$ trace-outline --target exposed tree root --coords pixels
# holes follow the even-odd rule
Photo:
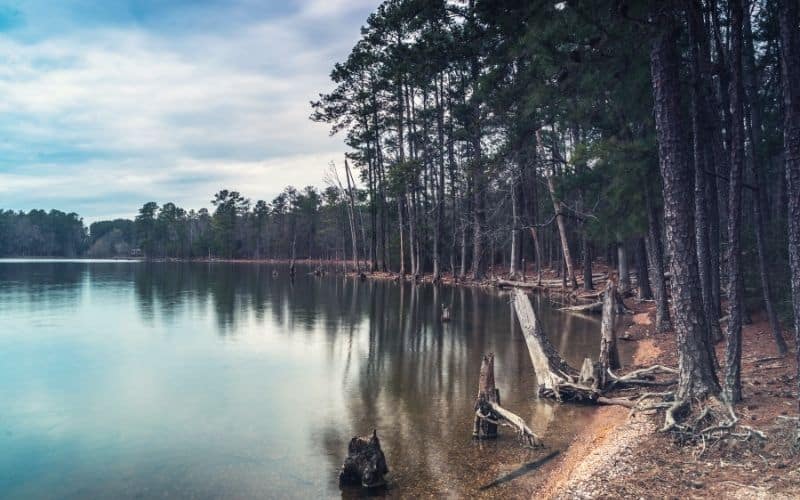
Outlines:
[[[767,434],[753,427],[741,424],[732,405],[723,399],[712,395],[703,402],[697,401],[692,404],[686,400],[676,400],[674,392],[661,392],[659,393],[646,393],[641,395],[632,409],[632,413],[651,410],[659,410],[664,409],[664,423],[659,432],[670,433],[682,444],[693,443],[702,445],[701,455],[705,452],[709,443],[713,443],[725,439],[734,438],[744,440],[748,440],[752,438],[767,439]],[[661,398],[662,402],[641,405],[646,399]]]
[[[705,452],[706,445],[725,439],[767,439],[766,434],[758,429],[741,424],[732,405],[721,396],[711,396],[701,401],[691,401],[677,398],[675,392],[645,392],[630,398],[613,397],[611,391],[640,386],[644,387],[673,386],[677,384],[678,370],[664,365],[655,365],[622,374],[615,373],[612,369],[611,362],[614,343],[612,318],[624,309],[617,295],[613,280],[609,280],[603,300],[603,332],[601,344],[600,362],[594,363],[587,358],[579,371],[566,362],[546,337],[526,294],[518,289],[514,290],[513,303],[539,384],[539,395],[561,401],[575,401],[596,404],[620,405],[631,409],[631,413],[649,411],[664,411],[664,423],[660,432],[671,433],[680,443],[701,443]],[[798,426],[798,443],[800,443],[800,426]],[[667,378],[658,375],[672,375]]]

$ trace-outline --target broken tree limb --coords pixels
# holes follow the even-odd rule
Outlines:
[[[492,438],[497,436],[497,426],[502,425],[514,428],[522,441],[531,446],[542,446],[542,442],[528,426],[522,418],[499,405],[499,390],[495,387],[494,376],[494,354],[490,353],[483,357],[480,374],[478,399],[476,403],[476,417],[473,437],[484,438]]]

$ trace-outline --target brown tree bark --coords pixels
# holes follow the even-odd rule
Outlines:
[[[704,312],[708,328],[709,344],[717,342],[722,338],[717,309],[714,304],[712,255],[710,238],[709,219],[718,217],[716,213],[710,213],[707,199],[708,189],[706,185],[708,176],[707,172],[713,170],[714,166],[708,153],[707,143],[709,139],[707,121],[708,123],[709,97],[705,93],[701,60],[701,40],[704,36],[704,28],[701,7],[697,1],[691,1],[688,20],[691,49],[691,70],[692,75],[691,96],[691,113],[693,140],[695,216],[695,233]],[[712,349],[712,356],[716,356]]]
[[[494,403],[500,405],[500,393],[495,384],[494,369],[494,354],[491,353],[484,356],[481,364],[476,409],[482,404],[489,404]],[[476,416],[474,426],[473,437],[485,439],[486,438],[497,438],[497,425],[486,420]]]
[[[652,276],[654,285],[656,308],[655,326],[657,332],[664,333],[672,328],[668,303],[666,281],[664,274],[666,268],[663,257],[660,223],[649,184],[645,184],[645,198],[648,221],[648,235],[645,242],[649,261],[653,270]]]
[[[603,296],[602,316],[601,325],[601,339],[599,359],[599,380],[596,380],[597,387],[605,387],[608,370],[618,370],[621,366],[618,349],[617,348],[616,324],[617,306],[616,302],[618,293],[615,281],[609,278]]]
[[[788,239],[795,335],[795,345],[800,347],[800,63],[800,34],[798,30],[798,4],[796,0],[779,0],[779,18],[781,42],[781,64],[784,110],[784,157],[787,185],[788,209]],[[796,357],[798,393],[798,406],[800,410],[800,348],[796,348]]]
[[[673,320],[676,333],[679,358],[679,375],[676,408],[695,398],[702,399],[719,393],[720,389],[706,339],[705,328],[694,234],[693,193],[687,186],[693,186],[693,174],[687,157],[680,95],[679,66],[676,37],[679,23],[675,12],[668,8],[657,14],[658,28],[652,40],[650,56],[655,116],[659,154],[659,162],[664,188],[664,203],[667,246],[670,254],[670,285],[673,303]]]
[[[636,254],[638,281],[638,296],[639,300],[649,300],[653,298],[652,288],[651,288],[648,269],[646,245],[645,244],[644,238],[638,238],[636,242]]]
[[[730,173],[728,217],[728,284],[729,316],[727,333],[726,356],[725,389],[730,402],[741,401],[741,370],[743,287],[741,267],[742,184],[744,167],[744,93],[742,75],[742,48],[743,0],[731,0],[731,10],[730,91],[731,124],[730,133]]]

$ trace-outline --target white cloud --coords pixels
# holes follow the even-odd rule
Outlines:
[[[8,208],[33,208],[29,203],[50,200],[50,206],[82,213],[91,219],[106,215],[97,208],[118,214],[135,210],[129,199],[138,196],[138,204],[150,200],[175,201],[189,207],[205,206],[212,193],[223,187],[238,189],[253,198],[274,196],[285,185],[321,184],[328,161],[341,158],[344,148],[342,138],[329,138],[327,126],[310,122],[308,101],[330,87],[327,74],[335,61],[344,58],[359,34],[363,16],[347,18],[335,13],[354,8],[351,3],[314,1],[306,2],[294,16],[257,21],[223,33],[200,33],[173,37],[136,28],[109,28],[67,33],[38,41],[26,42],[0,38],[0,130],[9,131],[0,143],[0,191]],[[340,33],[331,39],[315,35],[315,25]],[[70,157],[62,163],[40,158],[39,154]],[[374,6],[375,2],[361,2],[355,7]]]

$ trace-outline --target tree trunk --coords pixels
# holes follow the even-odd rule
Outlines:
[[[406,272],[405,262],[406,262],[405,256],[404,225],[403,215],[404,209],[403,195],[398,195],[397,198],[398,227],[399,231],[399,259],[400,261],[399,272],[401,276],[405,276]]]
[[[499,389],[495,387],[494,366],[494,353],[483,356],[480,372],[476,410],[482,404],[490,403],[500,404],[500,394]],[[479,417],[476,415],[474,427],[473,437],[484,439],[497,437],[497,425]]]
[[[412,276],[416,277],[418,272],[418,264],[416,248],[416,230],[415,232],[416,225],[415,216],[413,207],[414,203],[410,193],[407,190],[406,195],[406,202],[408,221],[408,231],[409,237],[408,241],[411,271]]]
[[[782,334],[780,323],[773,305],[773,298],[771,282],[768,271],[766,248],[765,216],[768,206],[766,189],[768,189],[761,173],[762,160],[759,153],[759,148],[761,144],[761,107],[756,86],[756,70],[751,17],[747,11],[744,17],[744,44],[743,75],[746,101],[745,114],[746,133],[749,147],[750,168],[753,174],[753,178],[756,189],[753,202],[753,213],[758,265],[765,310],[769,321],[771,330],[779,355],[785,355],[788,349]]]
[[[659,153],[659,164],[664,186],[664,196],[666,239],[670,257],[670,285],[673,303],[673,317],[679,354],[679,379],[676,404],[682,404],[695,398],[702,399],[719,393],[720,389],[706,340],[705,323],[700,292],[699,275],[695,246],[692,190],[686,188],[693,185],[693,175],[687,158],[681,113],[679,69],[680,60],[678,55],[676,37],[678,29],[678,21],[674,12],[668,11],[658,15],[660,28],[653,38],[650,55],[655,116]]]
[[[703,75],[701,71],[700,48],[703,26],[701,6],[693,0],[688,21],[691,47],[691,64],[692,74],[691,97],[691,114],[693,141],[693,151],[695,179],[694,193],[695,207],[695,236],[704,312],[706,318],[707,332],[710,345],[720,340],[722,336],[716,308],[714,304],[708,216],[707,189],[706,185],[707,171],[713,168],[707,153],[707,123],[708,97],[704,94]],[[711,217],[718,217],[714,212]],[[711,352],[713,358],[716,353]]]
[[[433,247],[433,278],[436,282],[441,278],[442,270],[442,240],[445,198],[445,191],[444,187],[445,179],[445,162],[444,105],[443,91],[444,84],[442,75],[440,75],[438,81],[438,87],[435,94],[435,101],[437,113],[438,163],[435,201],[436,219],[434,226]]]
[[[624,242],[619,241],[617,245],[618,272],[620,285],[619,288],[620,293],[624,294],[631,289],[631,282],[627,258],[627,254]]]
[[[731,152],[728,218],[728,288],[729,310],[726,351],[725,389],[730,402],[737,402],[741,400],[741,364],[743,289],[741,264],[742,185],[744,162],[743,93],[742,68],[742,46],[743,0],[732,0],[731,5],[732,16],[731,20],[730,83],[730,104],[731,110],[730,151]]]
[[[596,386],[600,388],[605,387],[608,374],[608,370],[618,370],[621,366],[617,345],[617,340],[615,328],[617,307],[616,301],[617,295],[616,285],[613,279],[609,279],[607,283],[603,296],[602,316],[601,325],[601,338],[599,360],[599,376],[595,381]]]
[[[586,229],[585,227],[582,233],[581,240],[583,259],[583,287],[585,291],[590,291],[594,290],[592,272],[592,257]]]
[[[800,347],[800,66],[797,62],[800,58],[800,33],[798,33],[798,5],[796,0],[779,0],[779,18],[781,41],[781,63],[784,109],[784,156],[788,201],[788,239],[795,335],[795,345]],[[798,406],[800,409],[800,348],[796,348],[796,357],[798,393]]]
[[[537,284],[541,285],[542,279],[542,255],[541,246],[539,241],[537,229],[533,225],[530,229],[530,231],[534,245],[536,260]]]
[[[345,173],[347,184],[348,206],[348,216],[350,227],[353,260],[354,260],[357,272],[360,271],[360,267],[358,251],[357,234],[355,215],[355,201],[353,191],[354,186],[351,185],[351,180],[349,165],[345,158]],[[292,253],[294,253],[294,245],[293,243]]]
[[[573,262],[571,258],[566,229],[566,224],[562,209],[561,203],[556,196],[554,183],[552,175],[547,176],[547,184],[550,195],[556,216],[556,221],[561,242],[562,252],[568,280],[569,280],[569,285],[576,289],[578,287],[574,271]]]
[[[649,184],[645,185],[645,199],[648,218],[648,235],[646,241],[646,247],[648,254],[648,258],[653,270],[652,276],[655,287],[656,316],[655,320],[656,332],[663,333],[672,329],[667,297],[666,279],[664,275],[666,267],[664,263],[661,240],[661,230],[658,216]]]
[[[638,296],[639,300],[648,300],[652,299],[653,295],[650,283],[647,260],[647,253],[644,238],[638,238],[637,241],[636,258],[637,264],[638,286]]]

